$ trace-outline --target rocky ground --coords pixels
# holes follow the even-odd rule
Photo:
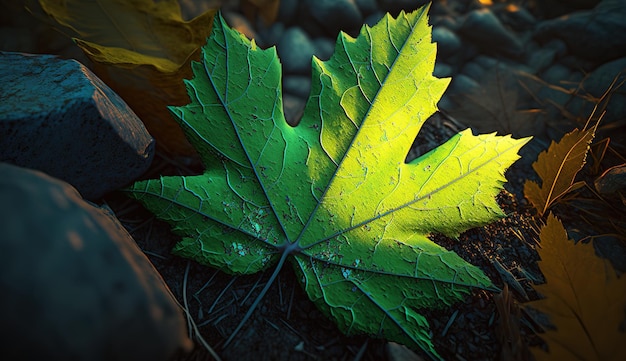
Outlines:
[[[426,123],[408,157],[413,158],[433,148],[467,126],[479,133],[497,132],[522,137],[532,135],[535,139],[523,149],[522,158],[507,173],[507,189],[498,200],[509,217],[486,227],[467,231],[458,241],[435,235],[434,240],[482,269],[501,290],[506,288],[516,302],[505,302],[503,296],[480,290],[454,308],[424,312],[431,323],[435,346],[445,360],[531,360],[527,346],[543,347],[535,333],[544,327],[525,307],[515,319],[516,305],[538,298],[530,284],[544,280],[537,264],[537,221],[522,193],[524,180],[535,177],[531,165],[539,152],[571,129],[584,126],[596,103],[607,105],[596,139],[611,137],[612,153],[606,159],[614,165],[625,154],[626,94],[623,87],[610,92],[611,98],[605,102],[598,101],[616,78],[619,86],[626,71],[626,6],[619,0],[589,1],[502,1],[452,0],[432,2],[430,13],[434,41],[439,45],[435,75],[454,79],[439,105],[441,111]],[[250,319],[229,346],[223,345],[267,281],[270,273],[233,277],[168,253],[177,240],[168,227],[138,205],[112,190],[119,187],[117,178],[106,191],[98,188],[91,201],[109,206],[164,279],[177,300],[187,311],[187,325],[192,335],[200,335],[222,360],[418,360],[425,355],[396,344],[364,336],[345,336],[313,306],[300,287],[292,270],[286,267]],[[282,0],[273,23],[245,18],[236,4],[224,4],[226,21],[265,47],[276,45],[284,70],[285,111],[292,122],[297,122],[309,92],[311,55],[326,59],[331,55],[338,30],[355,36],[363,23],[373,25],[387,12],[411,11],[426,2],[397,0],[346,0],[330,1]],[[84,55],[68,40],[8,1],[0,1],[10,11],[0,14],[0,51],[57,54],[91,65]],[[172,174],[196,174],[203,170],[196,161],[180,162],[157,150],[151,165],[141,178]],[[600,245],[597,252],[608,256],[616,268],[626,272],[626,256],[623,249],[608,241]],[[212,1],[181,1],[184,17],[191,18],[213,5]],[[179,352],[175,360],[210,360],[210,352],[198,341],[191,353]],[[570,228],[580,239],[591,235],[585,225],[571,221]],[[106,165],[88,171],[102,181],[107,177]],[[61,150],[55,150],[52,140],[47,155],[69,157]],[[507,322],[520,322],[518,335],[506,327]],[[572,210],[559,215],[573,221]],[[138,175],[128,172],[126,182],[134,180]],[[86,181],[86,192],[93,190]]]

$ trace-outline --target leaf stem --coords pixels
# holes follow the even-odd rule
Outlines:
[[[251,306],[248,310],[243,318],[235,329],[231,334],[222,347],[223,349],[227,347],[232,341],[237,334],[243,326],[251,316],[255,309],[263,298],[275,280],[283,266],[287,258],[291,252],[285,250],[282,254],[280,259],[277,264],[275,269],[264,287]]]

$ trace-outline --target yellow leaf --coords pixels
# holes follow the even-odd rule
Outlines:
[[[528,305],[548,315],[552,324],[556,325],[556,330],[548,330],[540,336],[548,343],[549,355],[537,348],[532,350],[535,356],[539,360],[626,360],[626,333],[620,332],[619,328],[625,317],[626,295],[626,277],[617,278],[615,273],[605,261],[596,256],[592,244],[576,244],[568,238],[567,234],[560,221],[550,213],[547,219],[547,223],[540,232],[541,246],[539,253],[541,260],[539,264],[547,282],[534,288],[546,298],[531,302]]]
[[[539,154],[537,161],[533,164],[533,168],[542,180],[541,188],[536,182],[528,181],[524,184],[524,195],[533,205],[542,217],[553,203],[568,192],[572,190],[575,177],[585,164],[587,151],[594,136],[594,128],[587,130],[581,130],[576,129],[564,136],[558,143],[552,142],[547,151],[544,151]]]
[[[60,24],[69,28],[75,33],[77,43],[94,64],[94,72],[126,101],[133,110],[142,120],[161,148],[173,154],[186,155],[195,153],[167,109],[166,105],[185,105],[189,100],[182,80],[191,77],[190,60],[199,60],[199,50],[210,33],[214,11],[209,11],[187,22],[182,20],[179,4],[176,0],[39,0],[42,9]]]

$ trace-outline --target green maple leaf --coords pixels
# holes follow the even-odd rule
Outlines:
[[[517,151],[526,141],[491,135],[474,136],[467,129],[437,148],[407,164],[404,159],[423,122],[436,110],[436,104],[450,80],[432,77],[436,53],[426,15],[427,7],[394,19],[388,15],[372,28],[364,26],[356,40],[342,33],[338,38],[333,57],[325,62],[313,59],[312,90],[299,126],[291,127],[284,119],[281,95],[281,67],[274,48],[263,50],[227,26],[220,16],[216,16],[211,36],[203,50],[202,63],[192,63],[194,78],[186,83],[191,104],[170,109],[201,156],[206,169],[202,175],[165,177],[138,182],[126,191],[171,226],[183,239],[174,248],[175,253],[235,274],[249,274],[277,265],[267,288],[287,259],[292,263],[310,299],[347,334],[364,332],[422,349],[435,359],[439,357],[430,340],[428,323],[418,309],[449,306],[474,289],[493,287],[489,279],[478,269],[426,237],[434,232],[454,237],[466,229],[482,225],[504,216],[494,198],[506,180],[503,171],[518,158]]]

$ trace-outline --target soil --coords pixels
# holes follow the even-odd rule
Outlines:
[[[224,360],[405,360],[407,356],[429,358],[419,350],[412,352],[400,345],[361,335],[345,335],[310,302],[299,284],[291,267],[285,267],[249,319],[230,344],[224,347],[225,340],[231,335],[266,283],[273,269],[252,276],[234,276],[170,254],[170,250],[179,238],[171,232],[167,224],[158,220],[137,203],[119,194],[112,194],[105,200],[159,271],[182,306],[188,310],[189,322],[194,322],[208,346]],[[542,283],[542,276],[537,266],[537,224],[521,195],[524,181],[531,172],[529,162],[519,161],[507,171],[507,190],[500,193],[498,200],[508,217],[484,227],[466,231],[456,241],[436,234],[432,241],[456,252],[467,261],[481,268],[500,290],[506,288],[518,303],[538,298],[531,285],[533,280]],[[541,329],[524,309],[521,314],[520,335],[512,335],[501,328],[502,318],[493,297],[499,294],[478,289],[464,301],[450,308],[422,311],[431,324],[432,338],[439,353],[445,360],[495,360],[514,352],[519,360],[530,359],[525,346],[542,344],[534,332]],[[407,158],[413,158],[439,145],[464,127],[438,113],[427,121]],[[188,175],[202,173],[202,168],[198,162],[186,167],[158,153],[151,169],[144,177],[153,178],[159,175]],[[206,360],[214,357],[197,342],[192,353],[181,352],[174,360]],[[510,345],[517,341],[525,347],[512,351]],[[397,352],[404,352],[404,356],[397,356]],[[520,339],[506,342],[512,337]]]

